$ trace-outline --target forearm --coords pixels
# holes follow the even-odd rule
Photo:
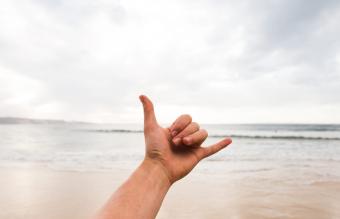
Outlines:
[[[117,190],[99,213],[97,219],[121,218],[125,219],[129,218],[138,219],[138,218],[147,219],[155,218],[163,200],[171,184],[167,176],[161,166],[153,161],[149,160],[145,160],[141,164],[124,184]]]

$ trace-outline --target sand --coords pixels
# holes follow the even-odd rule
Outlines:
[[[340,181],[327,180],[316,180],[312,182],[294,183],[284,180],[270,172],[271,176],[255,174],[240,178],[231,176],[202,173],[195,171],[191,175],[174,185],[168,193],[157,218],[162,219],[213,218],[249,218],[253,219],[262,218],[306,218],[311,219],[340,218]],[[71,219],[90,218],[99,207],[103,205],[110,195],[129,174],[127,170],[116,170],[104,172],[75,172],[50,170],[44,167],[28,166],[17,168],[0,168],[0,193],[0,218],[51,219]]]

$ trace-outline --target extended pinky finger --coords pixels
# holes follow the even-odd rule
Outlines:
[[[216,153],[221,150],[233,142],[232,141],[230,138],[226,138],[212,145],[207,147],[203,147],[197,148],[196,152],[197,156],[199,159],[203,159],[212,155]]]

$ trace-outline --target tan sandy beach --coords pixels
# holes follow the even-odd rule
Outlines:
[[[340,218],[340,182],[334,181],[317,181],[310,183],[292,184],[271,173],[272,179],[264,174],[254,174],[241,180],[234,176],[214,175],[194,171],[191,175],[174,185],[168,194],[157,218],[164,219],[176,218],[180,219],[193,218],[256,218],[305,218],[312,219]],[[72,219],[89,218],[105,201],[116,188],[130,173],[126,170],[118,170],[107,172],[77,172],[55,171],[42,167],[0,168],[1,183],[0,210],[0,218],[53,219]]]

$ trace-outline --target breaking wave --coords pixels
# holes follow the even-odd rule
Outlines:
[[[214,138],[229,137],[238,138],[257,139],[275,139],[294,140],[340,140],[340,138],[336,137],[328,137],[310,136],[302,136],[286,135],[288,136],[282,135],[275,135],[271,136],[261,135],[210,135],[208,136]]]
[[[340,137],[328,137],[316,136],[312,136],[284,135],[248,135],[246,134],[242,135],[242,134],[238,135],[218,134],[219,135],[213,134],[208,137],[215,138],[232,137],[232,138],[253,139],[276,139],[281,140],[279,139],[286,140],[333,140],[340,141]],[[143,133],[143,130],[122,129],[92,129],[88,130],[85,130],[90,132],[107,133]]]

